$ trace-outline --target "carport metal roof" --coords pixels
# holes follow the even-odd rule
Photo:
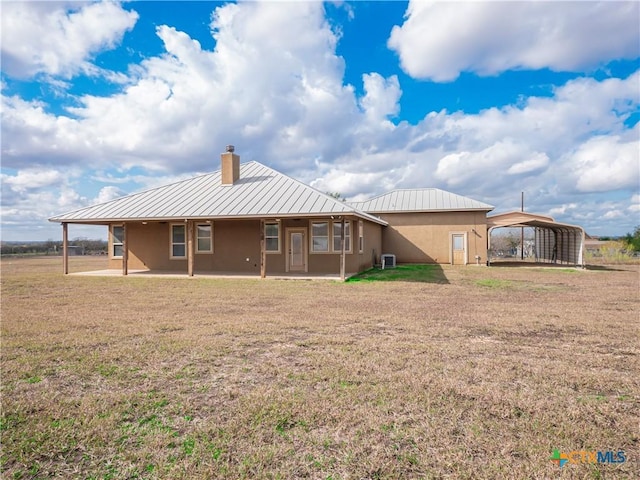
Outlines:
[[[583,256],[585,235],[583,227],[556,222],[552,217],[543,215],[516,211],[512,211],[487,217],[488,238],[490,242],[491,231],[496,228],[507,227],[533,227],[535,234],[535,253],[536,261],[546,263],[572,264],[578,266],[584,266]]]

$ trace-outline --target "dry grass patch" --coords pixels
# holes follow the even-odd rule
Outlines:
[[[580,272],[475,267],[442,269],[448,283],[382,282],[343,283],[306,281],[61,277],[59,260],[15,260],[2,266],[2,478],[248,478],[375,479],[412,478],[637,478],[640,474],[638,459],[640,403],[638,325],[638,268]],[[566,465],[561,472],[548,458],[554,450],[625,450],[629,461],[618,465]],[[104,260],[77,259],[76,270]]]

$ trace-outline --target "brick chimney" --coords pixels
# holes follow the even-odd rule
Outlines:
[[[232,185],[239,179],[240,165],[240,157],[234,153],[234,145],[227,145],[225,153],[221,153],[221,183],[224,185]]]

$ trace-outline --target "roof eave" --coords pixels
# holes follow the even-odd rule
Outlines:
[[[320,212],[298,213],[276,213],[265,215],[222,215],[200,216],[158,217],[120,217],[85,219],[52,217],[47,220],[54,223],[84,224],[87,225],[107,225],[112,223],[139,222],[182,222],[188,220],[253,220],[268,219],[291,218],[324,218],[335,216],[351,215],[377,223],[384,226],[389,224],[385,221],[365,212],[353,211],[345,212]]]
[[[367,213],[376,214],[408,213],[432,213],[455,212],[488,212],[492,211],[495,207],[489,208],[470,208],[452,209],[448,209],[408,210],[366,210]]]

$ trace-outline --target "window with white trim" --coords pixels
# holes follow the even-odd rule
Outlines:
[[[212,224],[208,223],[203,223],[201,224],[196,224],[196,253],[213,253],[213,231]]]
[[[122,258],[123,254],[124,226],[120,225],[113,225],[111,231],[111,241],[112,239],[111,256],[114,258]]]
[[[364,251],[364,225],[362,220],[361,219],[358,223],[358,239],[359,253],[363,253]]]
[[[170,259],[182,259],[186,258],[186,224],[171,224],[171,232]]]
[[[333,222],[333,251],[338,253],[342,253],[341,238],[342,222]],[[345,241],[345,252],[351,253],[351,222],[346,220],[344,224],[345,228],[345,233],[344,237]]]
[[[311,242],[312,246],[311,250],[315,253],[320,253],[329,252],[329,222],[326,221],[322,222],[312,222],[311,233]]]
[[[280,224],[277,222],[267,222],[264,227],[265,229],[264,233],[265,243],[265,251],[268,253],[280,253]]]

